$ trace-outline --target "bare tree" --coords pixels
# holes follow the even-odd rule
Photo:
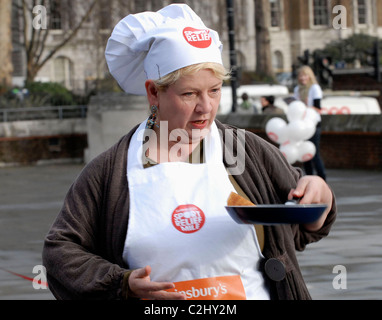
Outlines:
[[[0,0],[0,57],[0,88],[6,88],[11,86],[12,82],[12,74],[13,70],[12,59],[12,45],[11,22],[12,4],[12,0]]]
[[[255,0],[255,17],[256,39],[256,73],[262,76],[274,77],[273,69],[272,64],[270,44],[270,1],[268,0]]]
[[[83,25],[83,24],[90,16],[98,0],[92,0],[90,4],[85,9],[83,14],[75,22],[73,17],[70,17],[73,25],[65,31],[63,39],[56,44],[49,50],[45,49],[52,24],[52,19],[48,19],[52,11],[54,3],[59,3],[58,1],[52,0],[22,0],[14,4],[20,13],[22,20],[23,43],[26,55],[26,64],[27,70],[26,83],[33,82],[39,70],[63,47],[76,35]],[[67,6],[59,8],[61,12],[68,11],[73,4],[72,1],[66,1]],[[51,20],[49,24],[45,22],[38,19],[44,19],[44,11],[40,12],[35,8],[40,8],[47,11],[45,19]],[[47,24],[44,28],[44,22]],[[61,5],[64,1],[60,1]]]

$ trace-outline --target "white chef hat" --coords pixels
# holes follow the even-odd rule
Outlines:
[[[105,55],[110,72],[118,82],[122,89],[128,93],[145,95],[145,80],[150,79],[156,80],[178,69],[198,63],[211,62],[222,64],[221,52],[223,48],[217,32],[207,28],[202,21],[187,4],[172,4],[156,12],[146,12],[130,15],[121,20],[114,29],[107,43]]]

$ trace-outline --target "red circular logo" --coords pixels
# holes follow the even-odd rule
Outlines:
[[[275,142],[277,142],[279,138],[277,134],[273,132],[269,132],[268,134],[269,138]]]
[[[202,210],[196,206],[191,204],[181,205],[176,208],[173,212],[172,217],[172,222],[175,228],[179,231],[183,233],[187,233],[187,234],[196,232],[200,230],[203,226],[205,222],[205,216]]]
[[[304,162],[309,161],[313,159],[313,154],[309,153],[305,154],[302,156],[302,161]]]
[[[205,30],[197,29],[191,27],[188,27],[184,28],[183,33],[185,40],[191,45],[198,48],[207,48],[211,45],[212,41],[209,30]]]

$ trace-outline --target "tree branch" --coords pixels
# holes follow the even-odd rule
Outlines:
[[[22,5],[23,23],[23,29],[24,45],[26,52],[28,58],[29,55],[31,42],[28,39],[28,23],[27,12],[28,10],[27,5],[25,0],[23,0]]]
[[[65,39],[49,52],[47,56],[43,59],[39,65],[39,69],[58,51],[64,46],[76,35],[83,24],[89,17],[92,11],[96,4],[99,0],[93,0],[92,4],[91,4],[87,10],[85,15],[84,15],[79,23],[69,34]]]

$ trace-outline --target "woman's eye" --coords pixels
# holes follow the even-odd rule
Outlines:
[[[220,89],[212,89],[211,92],[212,95],[216,95],[220,94]]]

